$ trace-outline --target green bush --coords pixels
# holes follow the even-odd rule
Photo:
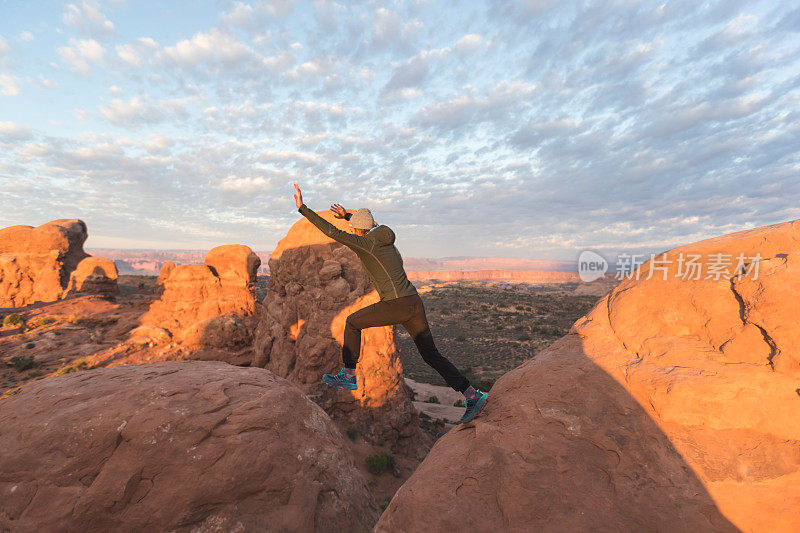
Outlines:
[[[367,456],[365,460],[369,472],[376,475],[379,475],[385,472],[392,472],[396,464],[395,457],[390,453],[381,453]]]
[[[432,418],[425,412],[420,412],[419,415],[420,418],[424,420],[428,420]]]
[[[6,316],[3,320],[3,326],[15,326],[19,325],[23,323],[23,318],[18,313],[13,313]]]
[[[40,320],[35,324],[39,327],[42,327],[52,323],[56,321],[55,320],[51,318],[45,318]]]
[[[529,341],[531,340],[531,336],[527,334],[524,334],[519,337],[520,342],[521,341]]]
[[[463,399],[459,399],[452,405],[455,407],[466,407],[466,405]]]
[[[74,372],[77,372],[90,369],[88,362],[84,356],[80,358],[75,360],[61,368],[56,371],[56,375],[61,375]]]
[[[457,336],[456,336],[455,340],[459,342],[462,342],[466,340],[464,335],[459,335]]]
[[[436,404],[440,404],[440,402],[437,396],[430,396],[426,401],[426,403]]]
[[[346,433],[348,437],[351,441],[355,441],[359,433],[357,429],[355,428],[349,427],[351,428],[347,428]]]
[[[28,377],[33,378],[41,376],[44,373],[38,368],[35,369],[28,373]]]
[[[387,508],[391,500],[391,497],[388,496],[384,498],[380,505],[381,509],[384,510]]]
[[[504,328],[504,326],[500,324],[498,324],[495,329],[498,330],[503,330]]]
[[[485,379],[480,379],[472,372],[472,367],[469,367],[462,372],[464,376],[468,379],[471,385],[475,388],[485,392],[489,391],[492,387],[495,381],[491,380]]]
[[[33,349],[35,347],[35,343],[31,342],[30,342],[25,345],[26,350],[27,349]]]
[[[14,369],[20,372],[34,368],[38,367],[38,363],[35,362],[33,356],[14,356],[9,359]]]

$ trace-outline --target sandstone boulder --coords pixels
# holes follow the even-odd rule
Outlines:
[[[800,367],[800,328],[796,324],[800,303],[800,220],[731,234],[676,248],[642,266],[635,277],[624,280],[573,326],[569,334],[496,382],[484,412],[469,425],[456,427],[439,440],[415,473],[396,494],[375,531],[458,528],[553,531],[800,531]],[[700,276],[686,267],[688,258],[699,258]]]
[[[0,229],[0,307],[21,307],[38,301],[49,302],[63,298],[71,293],[70,280],[80,263],[90,256],[82,249],[88,235],[86,225],[83,221],[75,219],[58,219],[37,227],[25,226],[14,226]],[[109,261],[96,258],[93,262],[85,264],[74,283],[85,293],[97,289],[103,294],[116,293],[116,268]],[[97,270],[101,271],[107,278],[100,280]],[[87,282],[87,276],[92,276]]]
[[[419,430],[417,415],[413,407],[411,391],[402,378],[402,369],[392,327],[368,328],[362,335],[361,353],[357,370],[358,389],[354,391],[335,390],[321,382],[322,373],[337,373],[342,366],[341,353],[345,321],[349,314],[379,299],[357,256],[348,248],[328,238],[303,217],[277,245],[269,261],[269,290],[263,302],[264,312],[256,331],[253,366],[265,367],[297,384],[335,418],[345,420],[369,440],[388,442],[395,451],[418,452],[423,438]],[[344,230],[348,222],[333,217],[331,211],[321,211],[320,215]]]
[[[255,316],[257,306],[254,283],[260,260],[250,248],[240,245],[227,245],[214,248],[209,252],[203,265],[186,265],[176,266],[169,261],[162,268],[158,283],[164,287],[159,299],[154,301],[147,313],[142,317],[141,324],[161,327],[168,331],[173,339],[180,341],[187,340],[196,345],[218,346],[222,344],[234,344],[238,346],[249,343],[252,332],[246,332],[243,336],[241,325],[247,330],[250,325],[241,321]],[[238,322],[223,321],[202,323],[221,316],[238,317]],[[233,334],[232,338],[222,339],[218,336],[226,331]]]
[[[71,294],[87,293],[90,294],[113,295],[118,293],[118,288],[117,284],[118,272],[115,263],[108,259],[100,257],[87,257],[80,262],[70,276],[70,281],[67,291]]]
[[[294,386],[266,370],[238,367],[218,362],[181,361],[139,366],[116,366],[63,375],[32,383],[13,396],[0,401],[0,531],[323,531],[328,530],[369,531],[380,513],[342,435],[322,409],[310,401]]]

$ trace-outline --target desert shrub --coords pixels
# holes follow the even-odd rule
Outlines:
[[[520,342],[521,341],[529,341],[531,340],[531,336],[527,334],[524,334],[519,337]]]
[[[426,401],[426,403],[436,404],[440,404],[440,402],[437,396],[430,396]]]
[[[42,370],[38,368],[35,369],[28,373],[28,377],[33,378],[38,377],[42,375]]]
[[[56,371],[56,375],[61,375],[74,372],[77,372],[90,369],[89,363],[84,356],[80,358],[75,360],[61,368]]]
[[[420,418],[424,420],[428,420],[432,418],[425,412],[420,412],[419,415]]]
[[[459,399],[452,405],[455,407],[466,407],[465,403],[463,399]]]
[[[3,326],[15,326],[19,325],[23,323],[23,318],[17,313],[12,313],[8,315],[3,319]]]
[[[494,380],[485,379],[481,379],[476,376],[473,372],[472,367],[468,367],[465,371],[462,372],[464,376],[468,379],[471,385],[475,388],[485,392],[489,391],[492,387],[494,383]]]
[[[28,349],[33,349],[35,347],[35,343],[31,342],[25,344],[25,348]]]
[[[51,318],[45,318],[40,320],[35,324],[39,327],[42,327],[52,323],[56,321],[55,320]]]
[[[455,340],[459,342],[462,342],[466,340],[464,335],[459,335],[455,337]]]
[[[38,363],[35,362],[33,356],[12,356],[9,361],[12,365],[14,369],[20,372],[34,368],[38,367]]]
[[[387,508],[391,500],[391,497],[387,496],[382,501],[380,505],[381,509],[384,510]]]
[[[390,453],[381,453],[379,454],[373,454],[366,457],[365,459],[368,471],[373,474],[379,475],[385,472],[392,472],[396,463],[395,457]]]
[[[346,429],[346,433],[348,438],[352,441],[355,441],[359,433],[357,429],[352,427]]]

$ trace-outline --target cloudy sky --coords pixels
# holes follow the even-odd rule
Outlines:
[[[371,207],[377,221],[394,227],[402,255],[436,257],[463,255],[574,259],[582,249],[657,251],[712,236],[800,217],[800,1],[551,2],[544,0],[362,2],[220,1],[78,0],[63,2],[0,1],[0,226],[42,223],[55,218],[83,218],[90,228],[89,247],[202,249],[224,243],[241,243],[269,251],[297,219],[292,183],[300,183],[308,206],[320,211],[336,201],[349,208]]]

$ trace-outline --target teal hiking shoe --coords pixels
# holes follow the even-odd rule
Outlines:
[[[330,386],[351,390],[355,390],[357,387],[356,377],[347,378],[343,368],[336,374],[324,374],[322,379],[324,383]]]
[[[488,394],[483,392],[478,389],[473,399],[466,400],[466,411],[460,421],[462,424],[470,421],[478,415],[485,405],[488,399]]]

